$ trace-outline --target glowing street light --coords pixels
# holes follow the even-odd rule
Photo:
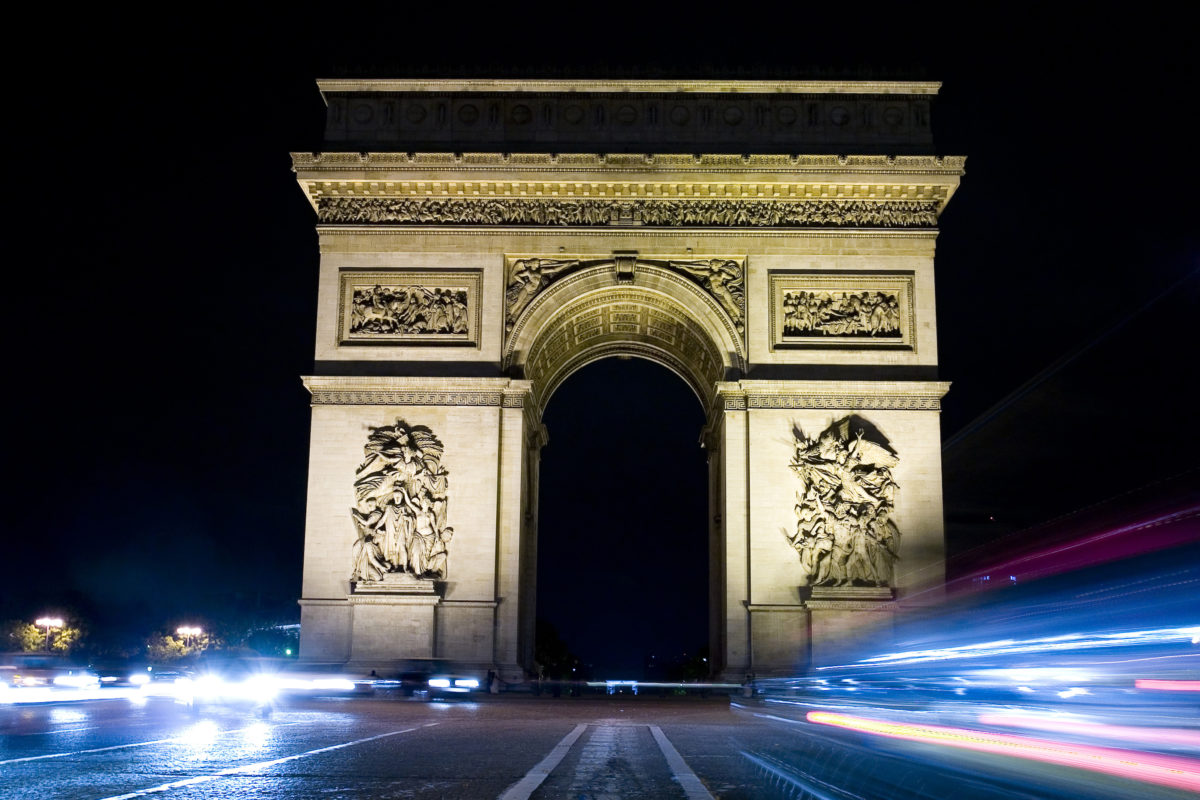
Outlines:
[[[185,625],[177,628],[176,634],[184,638],[185,645],[190,648],[194,639],[203,635],[203,629],[197,626],[189,626]]]
[[[46,628],[45,649],[48,653],[50,649],[51,631],[54,629],[61,629],[65,624],[63,619],[58,617],[42,617],[35,621],[36,626]]]

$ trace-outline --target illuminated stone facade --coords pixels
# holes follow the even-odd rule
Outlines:
[[[315,372],[304,380],[314,400],[303,591],[302,658],[386,669],[406,658],[444,657],[518,681],[532,662],[541,413],[557,385],[587,363],[609,356],[637,356],[659,362],[685,379],[708,410],[703,439],[710,463],[710,530],[696,532],[710,552],[710,643],[717,669],[727,677],[796,671],[889,614],[895,601],[941,585],[944,573],[938,404],[949,385],[938,382],[933,263],[937,217],[961,180],[963,158],[933,158],[927,109],[938,84],[894,83],[384,81],[322,81],[328,107],[327,152],[292,155],[297,176],[317,215],[321,258]],[[422,430],[421,446],[405,444],[409,428]],[[367,444],[391,451],[382,465]]]

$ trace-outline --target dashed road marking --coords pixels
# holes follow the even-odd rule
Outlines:
[[[659,727],[651,725],[649,729],[663,753],[674,777],[684,791],[689,800],[714,800],[712,795],[694,773]]]
[[[559,742],[543,760],[536,765],[518,782],[507,789],[500,795],[499,800],[527,800],[564,758],[570,749],[587,728],[587,724],[579,724]]]

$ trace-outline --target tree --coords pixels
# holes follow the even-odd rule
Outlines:
[[[188,636],[161,632],[151,636],[146,642],[147,654],[151,660],[157,662],[164,662],[175,661],[191,655],[200,653],[211,647],[221,646],[220,640],[207,633]]]
[[[45,628],[20,620],[11,620],[4,623],[0,629],[4,644],[2,648],[15,651],[30,652],[45,651],[49,643],[49,651],[58,654],[66,655],[72,652],[80,643],[83,637],[82,627],[73,620],[66,621],[62,627],[52,628],[48,636]]]

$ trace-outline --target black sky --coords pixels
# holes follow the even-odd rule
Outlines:
[[[14,64],[8,102],[10,200],[4,324],[8,385],[0,619],[36,614],[55,605],[85,615],[97,629],[121,619],[152,627],[186,615],[296,616],[303,541],[309,410],[298,376],[312,370],[318,256],[313,214],[290,173],[290,150],[319,150],[324,110],[314,80],[335,74],[684,77],[917,77],[944,81],[933,119],[938,152],[968,155],[967,174],[942,218],[936,263],[941,376],[955,383],[944,404],[943,432],[947,439],[1064,356],[1081,354],[947,452],[947,508],[953,551],[975,546],[991,534],[977,522],[998,512],[1011,528],[1062,514],[1135,484],[1193,467],[1199,439],[1193,419],[1198,299],[1193,52],[1154,18],[1110,28],[1048,19],[902,25],[890,17],[885,31],[858,20],[695,21],[648,9],[619,23],[502,22],[460,31],[446,16],[347,17],[335,26],[297,18],[143,19],[147,33],[111,17],[37,29],[38,57]],[[617,361],[586,369],[562,387],[546,412],[551,435],[543,493],[542,608],[565,608],[585,594],[624,611],[630,598],[656,610],[619,641],[558,621],[564,638],[580,652],[617,651],[636,662],[644,640],[668,630],[664,648],[695,648],[705,626],[674,625],[679,613],[705,597],[703,482],[651,480],[690,473],[704,457],[695,444],[702,413],[681,380],[651,365]],[[586,470],[590,495],[555,504],[554,481]],[[593,558],[551,543],[572,538],[594,544]],[[591,582],[603,570],[617,579],[617,593]],[[668,503],[645,503],[650,488],[671,491]]]

